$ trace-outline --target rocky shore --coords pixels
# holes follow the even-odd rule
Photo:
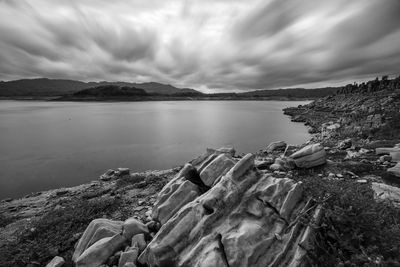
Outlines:
[[[204,154],[176,169],[135,173],[125,168],[108,171],[97,180],[80,186],[35,193],[20,199],[7,199],[0,202],[0,266],[168,266],[400,266],[400,192],[399,188],[400,134],[399,118],[400,96],[399,78],[391,80],[384,78],[364,84],[346,86],[335,95],[314,101],[309,105],[286,109],[284,113],[291,116],[293,121],[306,122],[314,136],[308,143],[300,145],[277,141],[252,154],[237,155],[232,148],[208,149]]]

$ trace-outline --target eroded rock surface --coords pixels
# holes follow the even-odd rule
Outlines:
[[[280,179],[275,178],[268,174],[263,174],[254,168],[254,158],[253,154],[248,154],[232,167],[226,175],[207,192],[188,203],[176,212],[162,227],[139,258],[139,262],[152,266],[298,266],[302,261],[306,251],[299,243],[307,243],[312,231],[304,225],[297,223],[299,217],[314,210],[310,202],[303,196],[301,183],[296,183],[288,178]],[[179,177],[174,180],[179,183]],[[164,199],[164,195],[159,196]]]

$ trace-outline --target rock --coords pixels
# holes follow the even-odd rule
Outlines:
[[[64,265],[65,261],[62,257],[56,256],[45,266],[48,267],[60,267]]]
[[[143,233],[149,233],[149,231],[146,225],[136,219],[132,217],[132,218],[127,219],[123,224],[122,229],[122,234],[127,240],[131,240],[133,236]]]
[[[178,174],[168,183],[164,187],[160,192],[152,210],[152,219],[159,222],[163,224],[175,213],[183,206],[187,203],[193,200],[201,194],[200,189],[194,184],[186,179],[185,177],[189,171],[193,170],[193,166],[190,164],[186,164]]]
[[[350,148],[352,145],[352,141],[349,137],[348,139],[346,139],[342,141],[338,144],[338,148],[344,150]]]
[[[384,155],[380,157],[378,161],[382,163],[386,161],[391,161],[392,157],[389,155]]]
[[[122,253],[120,258],[119,260],[118,267],[122,267],[126,266],[127,263],[131,263],[135,264],[138,257],[139,252],[137,247],[132,247],[127,251]]]
[[[297,167],[302,168],[309,168],[321,165],[326,163],[326,153],[324,148],[318,143],[316,144],[309,145],[296,152],[289,157],[293,158],[295,163]]]
[[[387,169],[388,172],[398,177],[400,177],[400,163],[397,163],[394,167]]]
[[[400,151],[398,152],[390,152],[391,160],[391,161],[396,162],[400,162]]]
[[[377,155],[386,154],[390,154],[392,152],[400,152],[400,148],[396,147],[392,148],[376,148],[375,152],[376,152]]]
[[[201,171],[200,176],[201,180],[203,181],[206,186],[210,187],[213,185],[214,181],[218,181],[220,177],[224,175],[235,165],[235,161],[230,157],[225,154],[220,154]]]
[[[285,170],[283,166],[279,164],[275,163],[270,166],[270,170],[274,171],[278,171],[283,170],[281,171]]]
[[[227,147],[223,147],[218,149],[207,148],[207,153],[214,154],[228,154],[233,157],[235,156],[235,152],[236,152],[234,148]]]
[[[115,171],[111,169],[110,169],[108,170],[107,170],[104,174],[100,176],[100,180],[104,181],[108,181],[112,179],[113,177],[114,179]]]
[[[359,179],[358,178],[357,183],[363,184],[366,184],[368,181],[365,179]]]
[[[282,141],[271,142],[267,147],[266,150],[267,153],[270,153],[276,150],[281,149],[285,149],[287,145],[286,142]]]
[[[386,184],[373,182],[372,185],[372,189],[374,190],[376,198],[382,199],[384,200],[388,200],[392,201],[395,205],[400,206],[400,188],[392,186]]]
[[[343,175],[339,173],[340,174],[336,174],[336,177],[341,178],[345,177]]]
[[[142,264],[148,266],[201,266],[205,267],[222,266],[300,266],[306,250],[297,244],[302,240],[309,240],[310,232],[305,237],[307,225],[299,222],[299,216],[307,210],[312,217],[313,212],[312,203],[303,196],[302,185],[286,178],[274,178],[269,174],[263,173],[254,168],[254,155],[248,154],[239,161],[220,181],[208,191],[179,209],[176,214],[167,221],[139,257],[138,261]]]
[[[114,235],[122,232],[122,226],[123,222],[119,221],[113,221],[106,219],[94,219],[88,226],[80,239],[77,244],[75,250],[71,259],[75,262],[82,253],[90,246],[99,240],[106,237],[110,237]]]
[[[118,168],[116,172],[115,172],[117,176],[121,176],[119,177],[123,176],[131,174],[130,173],[130,169],[128,168]]]
[[[328,176],[329,179],[334,179],[336,177],[334,173],[329,173]]]
[[[137,246],[139,250],[139,253],[143,251],[146,248],[147,244],[145,240],[145,236],[142,232],[142,234],[138,234],[132,237],[131,244],[132,247]]]
[[[127,240],[120,234],[117,234],[113,236],[101,239],[95,243],[83,252],[79,257],[76,262],[76,267],[96,267],[100,265],[106,261],[109,257],[122,248],[124,244]]]

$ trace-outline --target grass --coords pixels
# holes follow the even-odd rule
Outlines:
[[[120,199],[104,197],[99,199],[88,200],[81,198],[74,199],[64,205],[62,209],[54,209],[43,216],[33,223],[32,228],[22,233],[16,242],[11,242],[0,248],[0,266],[26,266],[29,264],[34,264],[31,266],[45,266],[54,256],[59,255],[63,257],[66,261],[65,266],[73,266],[71,259],[75,243],[79,237],[73,234],[81,233],[93,219],[105,216],[110,216],[110,213],[118,208]]]

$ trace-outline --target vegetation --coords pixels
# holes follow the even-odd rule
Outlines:
[[[44,215],[34,222],[31,228],[22,233],[17,240],[0,247],[0,266],[26,266],[29,264],[34,264],[31,266],[44,266],[56,255],[62,256],[66,261],[66,266],[73,266],[71,260],[73,248],[80,236],[79,236],[93,219],[108,216],[118,208],[120,200],[118,198],[106,197],[89,200],[82,198],[77,198],[54,207],[53,210]]]
[[[319,177],[303,174],[303,181],[307,195],[313,196],[318,202],[323,204],[324,212],[321,225],[317,230],[317,234],[315,238],[315,249],[310,253],[313,265],[318,266],[400,266],[400,209],[387,202],[378,202],[374,199],[373,192],[369,184],[360,184],[355,181],[324,180]]]

